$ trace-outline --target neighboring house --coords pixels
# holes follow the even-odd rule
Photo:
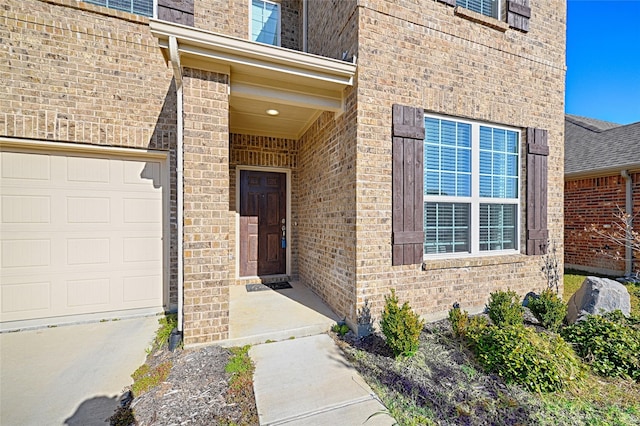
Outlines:
[[[353,327],[366,301],[377,319],[391,288],[422,315],[442,314],[457,301],[466,309],[483,306],[492,291],[510,288],[522,294],[547,285],[541,270],[547,239],[555,241],[562,259],[563,139],[566,3],[560,0],[530,1],[396,0],[138,0],[5,0],[0,11],[2,42],[0,116],[2,152],[2,328],[166,310],[179,310],[186,345],[226,339],[229,334],[229,287],[285,276],[309,287]]]
[[[598,236],[591,228],[594,224],[601,232],[610,233],[620,224],[615,215],[624,212],[635,218],[632,225],[636,231],[640,229],[640,122],[623,125],[572,115],[565,115],[565,267],[586,271],[615,275],[627,274],[638,270],[639,260],[631,250]]]

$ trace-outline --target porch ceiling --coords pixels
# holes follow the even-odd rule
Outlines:
[[[298,139],[323,111],[330,111],[340,115],[344,110],[344,89],[352,84],[356,69],[355,64],[227,36],[190,27],[152,19],[149,24],[152,33],[157,39],[166,61],[171,61],[170,39],[175,37],[179,66],[174,66],[174,73],[184,67],[220,72],[230,76],[229,120],[230,132],[236,133]],[[274,116],[267,114],[266,110],[276,110],[279,114]]]

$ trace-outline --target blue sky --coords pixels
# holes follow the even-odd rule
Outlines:
[[[566,113],[626,124],[640,121],[640,0],[567,0],[567,64],[566,95]]]

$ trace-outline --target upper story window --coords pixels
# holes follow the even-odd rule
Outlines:
[[[84,0],[85,2],[113,9],[127,12],[139,15],[151,17],[153,16],[154,8],[154,0]]]
[[[490,17],[497,18],[500,16],[499,6],[500,0],[456,0],[456,5]]]
[[[280,4],[264,0],[252,0],[251,9],[251,40],[271,45],[280,46]]]
[[[424,226],[425,236],[424,253],[429,256],[455,253],[475,255],[490,252],[512,253],[519,251],[518,234],[520,202],[519,187],[519,149],[520,133],[516,130],[488,125],[482,123],[425,116],[424,164]]]

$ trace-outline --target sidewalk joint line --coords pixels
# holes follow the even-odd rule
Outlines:
[[[296,415],[266,423],[264,426],[273,426],[282,425],[290,422],[307,418],[312,417],[316,415],[325,413],[337,410],[343,408],[363,403],[372,400],[377,401],[379,404],[380,402],[377,397],[373,394],[368,394],[368,395],[342,403],[332,405],[316,410],[310,411]]]

